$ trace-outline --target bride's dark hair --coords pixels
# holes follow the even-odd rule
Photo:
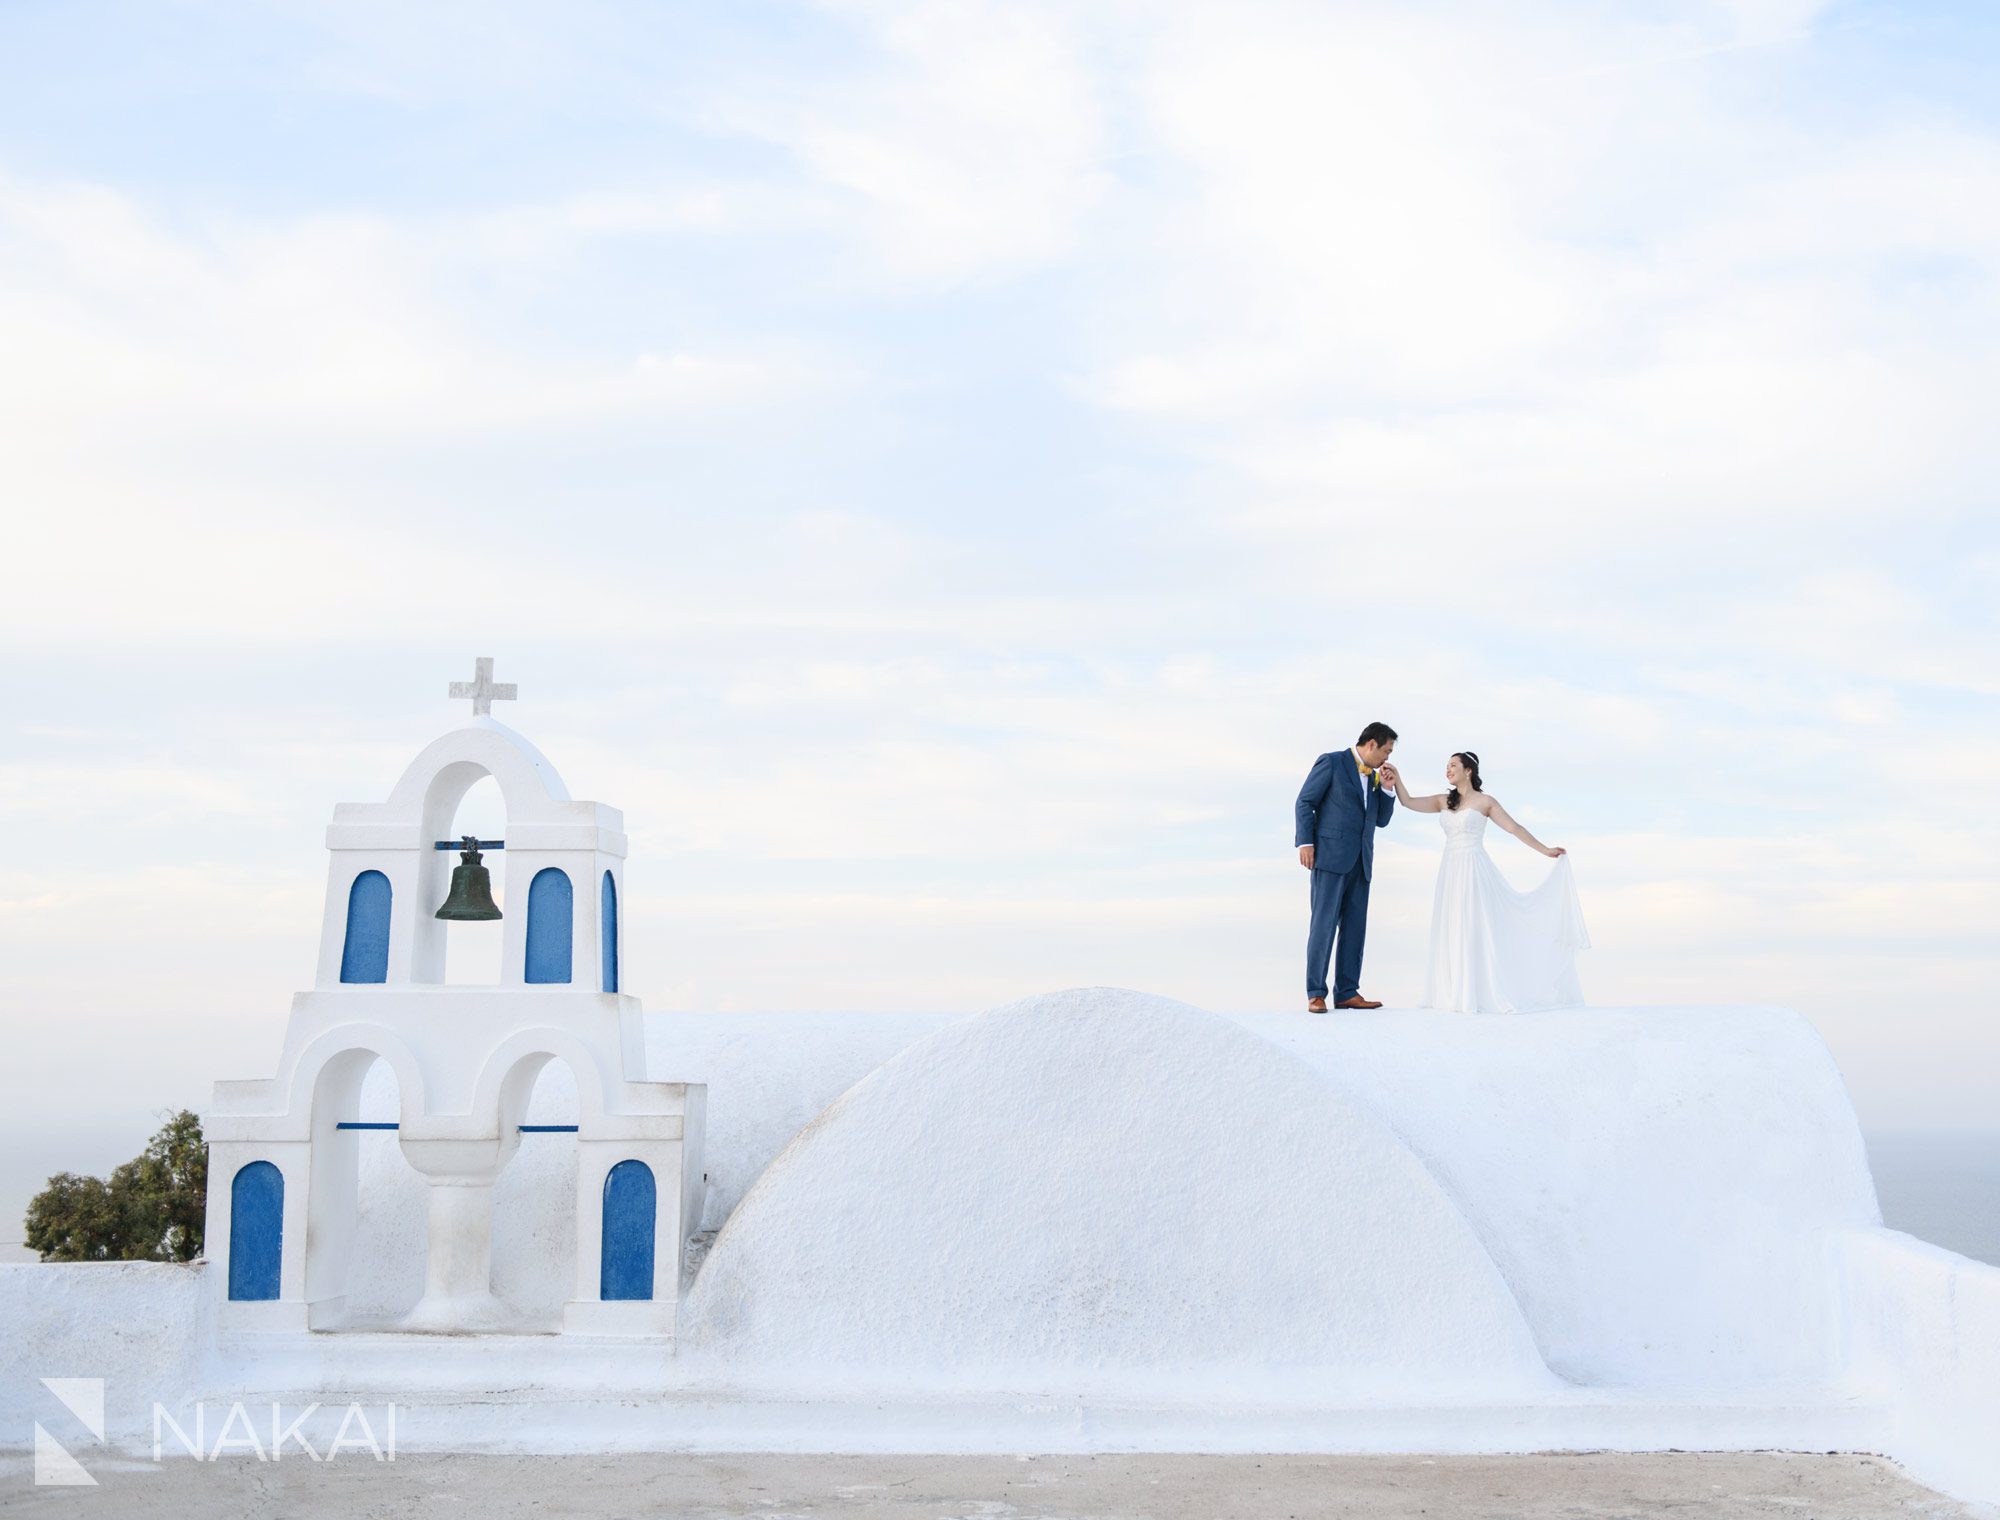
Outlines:
[[[1473,791],[1482,791],[1483,787],[1479,769],[1479,759],[1475,752],[1455,752],[1452,757],[1459,761],[1467,772],[1470,786]],[[1458,787],[1454,786],[1450,790],[1445,800],[1447,809],[1456,811],[1462,799]]]

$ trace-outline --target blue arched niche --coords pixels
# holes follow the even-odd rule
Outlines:
[[[601,944],[602,991],[612,993],[619,992],[617,893],[612,873],[607,870],[602,876],[600,922]]]
[[[357,875],[350,888],[340,979],[342,983],[381,983],[386,981],[390,930],[391,885],[385,873],[371,869]]]
[[[573,886],[566,871],[550,866],[538,872],[530,883],[526,932],[525,981],[532,984],[568,983],[572,980]]]
[[[604,1300],[649,1300],[653,1297],[655,1220],[657,1203],[655,1178],[646,1163],[628,1159],[613,1166],[605,1179],[601,1236],[600,1298]]]
[[[279,1296],[282,1249],[283,1177],[277,1165],[263,1160],[248,1163],[237,1171],[231,1183],[228,1298],[237,1301],[276,1300]]]

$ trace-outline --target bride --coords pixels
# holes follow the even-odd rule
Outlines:
[[[1411,811],[1439,813],[1447,840],[1435,892],[1424,1006],[1473,1013],[1512,1013],[1583,1004],[1573,959],[1589,942],[1566,850],[1543,845],[1483,789],[1477,754],[1461,752],[1451,755],[1444,772],[1451,790],[1441,795],[1411,796],[1393,767],[1389,768],[1398,801]],[[1511,887],[1485,850],[1484,837],[1488,820],[1558,863],[1542,883],[1524,894]]]

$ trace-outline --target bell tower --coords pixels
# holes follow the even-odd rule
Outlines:
[[[700,1218],[705,1088],[651,1078],[639,1000],[620,991],[620,921],[626,841],[618,809],[572,798],[554,768],[526,738],[491,717],[490,702],[516,697],[482,657],[472,682],[452,682],[451,696],[473,700],[473,716],[420,751],[382,802],[337,804],[326,836],[329,864],[315,987],[295,996],[276,1077],[218,1084],[206,1128],[211,1140],[207,1249],[228,1289],[217,1310],[231,1329],[286,1331],[353,1329],[345,1289],[356,1214],[357,1131],[395,1129],[402,1157],[429,1185],[422,1298],[392,1329],[457,1333],[533,1329],[491,1291],[492,1184],[528,1134],[574,1132],[577,1151],[576,1286],[559,1326],[564,1332],[673,1338],[683,1245]],[[445,934],[453,918],[503,920],[502,976],[497,986],[445,985]],[[565,1062],[576,1080],[577,1125],[525,1125],[529,1091],[548,1061]],[[449,837],[465,792],[491,775],[506,806],[504,838]],[[401,1113],[395,1122],[359,1119],[361,1079],[378,1060],[393,1070]],[[502,903],[492,903],[488,860],[504,862]]]
[[[490,774],[499,787],[507,810],[506,839],[478,842],[483,854],[500,854],[504,865],[503,986],[540,985],[617,992],[618,905],[622,900],[626,844],[621,811],[599,803],[572,801],[555,769],[526,738],[489,716],[491,700],[515,698],[516,686],[491,682],[493,660],[482,657],[473,682],[452,682],[452,696],[473,698],[471,721],[434,741],[411,763],[384,803],[340,803],[327,833],[329,876],[316,985],[440,985],[445,979],[446,921],[438,918],[463,841],[449,832],[460,803],[472,785]]]

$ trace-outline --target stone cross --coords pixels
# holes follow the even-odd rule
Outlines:
[[[496,683],[492,680],[494,661],[492,657],[477,657],[475,663],[475,678],[471,681],[451,681],[448,695],[454,699],[472,699],[475,717],[489,715],[492,700],[514,700],[517,695],[516,683]]]

